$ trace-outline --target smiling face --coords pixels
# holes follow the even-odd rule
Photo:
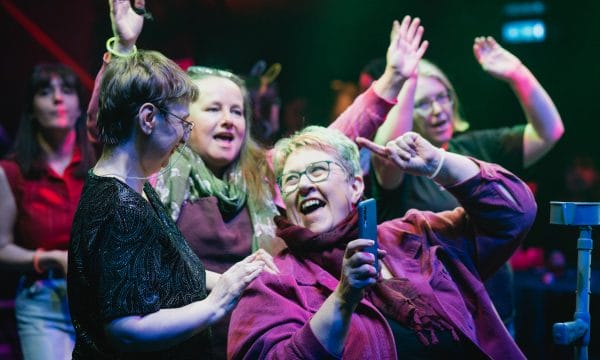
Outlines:
[[[415,130],[435,146],[440,146],[444,145],[452,138],[454,129],[452,101],[448,101],[449,90],[437,79],[433,77],[419,76],[415,96],[414,123]]]
[[[190,136],[189,147],[200,156],[207,166],[215,175],[220,176],[226,167],[232,163],[239,155],[244,141],[246,129],[246,121],[244,113],[244,99],[240,87],[229,79],[213,76],[194,81],[200,90],[199,99],[191,104],[189,120],[194,122],[195,126]]]
[[[32,113],[33,117],[43,128],[52,129],[73,129],[81,113],[78,95],[75,89],[65,84],[59,76],[53,75],[48,85],[37,90],[34,95]]]
[[[340,161],[327,152],[306,147],[296,150],[288,156],[283,167],[283,175],[292,172],[303,172],[310,165],[320,161],[331,161],[329,175],[326,180],[314,183],[304,174],[300,176],[298,188],[283,196],[286,207],[287,217],[294,224],[305,227],[315,233],[320,233],[331,230],[349,215],[362,195],[364,187],[362,176],[357,176],[349,179],[346,171],[339,165]]]

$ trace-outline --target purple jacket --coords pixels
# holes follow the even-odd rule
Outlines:
[[[452,211],[437,213],[410,210],[404,218],[388,221],[378,226],[378,236],[380,247],[388,252],[387,256],[382,260],[394,276],[403,273],[399,259],[410,257],[427,261],[431,254],[443,252],[443,264],[453,275],[453,280],[462,284],[460,291],[472,316],[475,327],[467,336],[491,359],[525,359],[523,355],[502,324],[481,282],[506,261],[524,238],[535,218],[536,206],[533,196],[527,186],[513,174],[496,165],[478,161],[481,169],[477,176],[447,189],[460,200],[463,206]],[[232,315],[229,333],[228,357],[235,359],[336,359],[320,343],[309,326],[310,319],[336,287],[339,281],[312,261],[295,257],[289,250],[285,250],[274,259],[282,274],[276,276],[264,272],[249,286]],[[382,359],[398,359],[392,333],[384,316],[368,300],[363,299],[354,312],[342,358],[351,359],[377,358]],[[450,316],[450,320],[457,329],[463,329],[469,324],[463,319]],[[501,184],[509,193],[500,190]]]

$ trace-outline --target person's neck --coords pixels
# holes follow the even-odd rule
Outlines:
[[[102,155],[93,169],[93,173],[98,176],[113,177],[121,181],[129,186],[137,192],[143,195],[143,187],[148,177],[152,175],[152,171],[144,169],[143,162],[138,151],[136,151],[133,143],[129,142],[122,145],[118,145],[112,148],[105,148]]]
[[[226,166],[223,166],[219,167],[210,165],[208,162],[205,162],[207,168],[215,177],[219,179],[223,179],[224,173],[225,175]]]
[[[76,133],[75,129],[64,129],[57,130],[53,129],[40,132],[37,135],[37,139],[47,164],[56,172],[62,175],[65,169],[71,161],[76,143]]]

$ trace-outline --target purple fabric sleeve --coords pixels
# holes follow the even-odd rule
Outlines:
[[[338,359],[324,348],[315,336],[310,327],[309,322],[313,315],[318,309],[323,299],[315,304],[316,308],[311,308],[302,290],[298,287],[294,278],[289,275],[274,275],[263,273],[248,287],[232,315],[228,339],[228,358],[235,359],[255,359],[259,358],[280,359]]]
[[[358,136],[372,139],[380,126],[385,120],[388,113],[395,104],[395,103],[382,98],[374,91],[373,84],[372,86],[356,98],[353,102],[329,127],[340,131],[353,140]]]
[[[461,215],[461,208],[448,212],[439,213],[446,221],[433,220],[434,226],[439,229],[439,236],[449,240],[456,239],[465,240],[473,243],[474,263],[483,279],[487,278],[499,268],[511,255],[523,240],[532,225],[536,215],[537,207],[535,200],[528,186],[515,175],[498,165],[473,159],[480,167],[480,172],[472,178],[447,188],[459,201],[467,216]],[[454,229],[450,230],[446,224],[451,224]],[[457,233],[466,234],[462,236],[453,235]],[[456,218],[457,214],[461,219]]]
[[[87,117],[86,124],[87,128],[88,138],[92,144],[99,144],[99,134],[97,126],[97,120],[99,108],[99,103],[100,87],[103,75],[105,71],[106,67],[111,58],[110,53],[106,52],[103,56],[103,63],[100,69],[97,74],[95,79],[93,91],[89,102],[87,110]]]

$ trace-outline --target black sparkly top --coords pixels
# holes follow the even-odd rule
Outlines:
[[[204,268],[168,215],[153,188],[146,182],[143,189],[148,201],[128,186],[114,178],[97,176],[89,171],[72,227],[69,255],[68,284],[68,295],[72,319],[76,330],[76,342],[73,359],[123,359],[127,358],[162,359],[210,358],[210,330],[205,331],[172,348],[160,352],[123,353],[108,344],[104,331],[104,325],[112,319],[128,316],[149,314],[165,308],[177,308],[205,298],[207,294]]]

